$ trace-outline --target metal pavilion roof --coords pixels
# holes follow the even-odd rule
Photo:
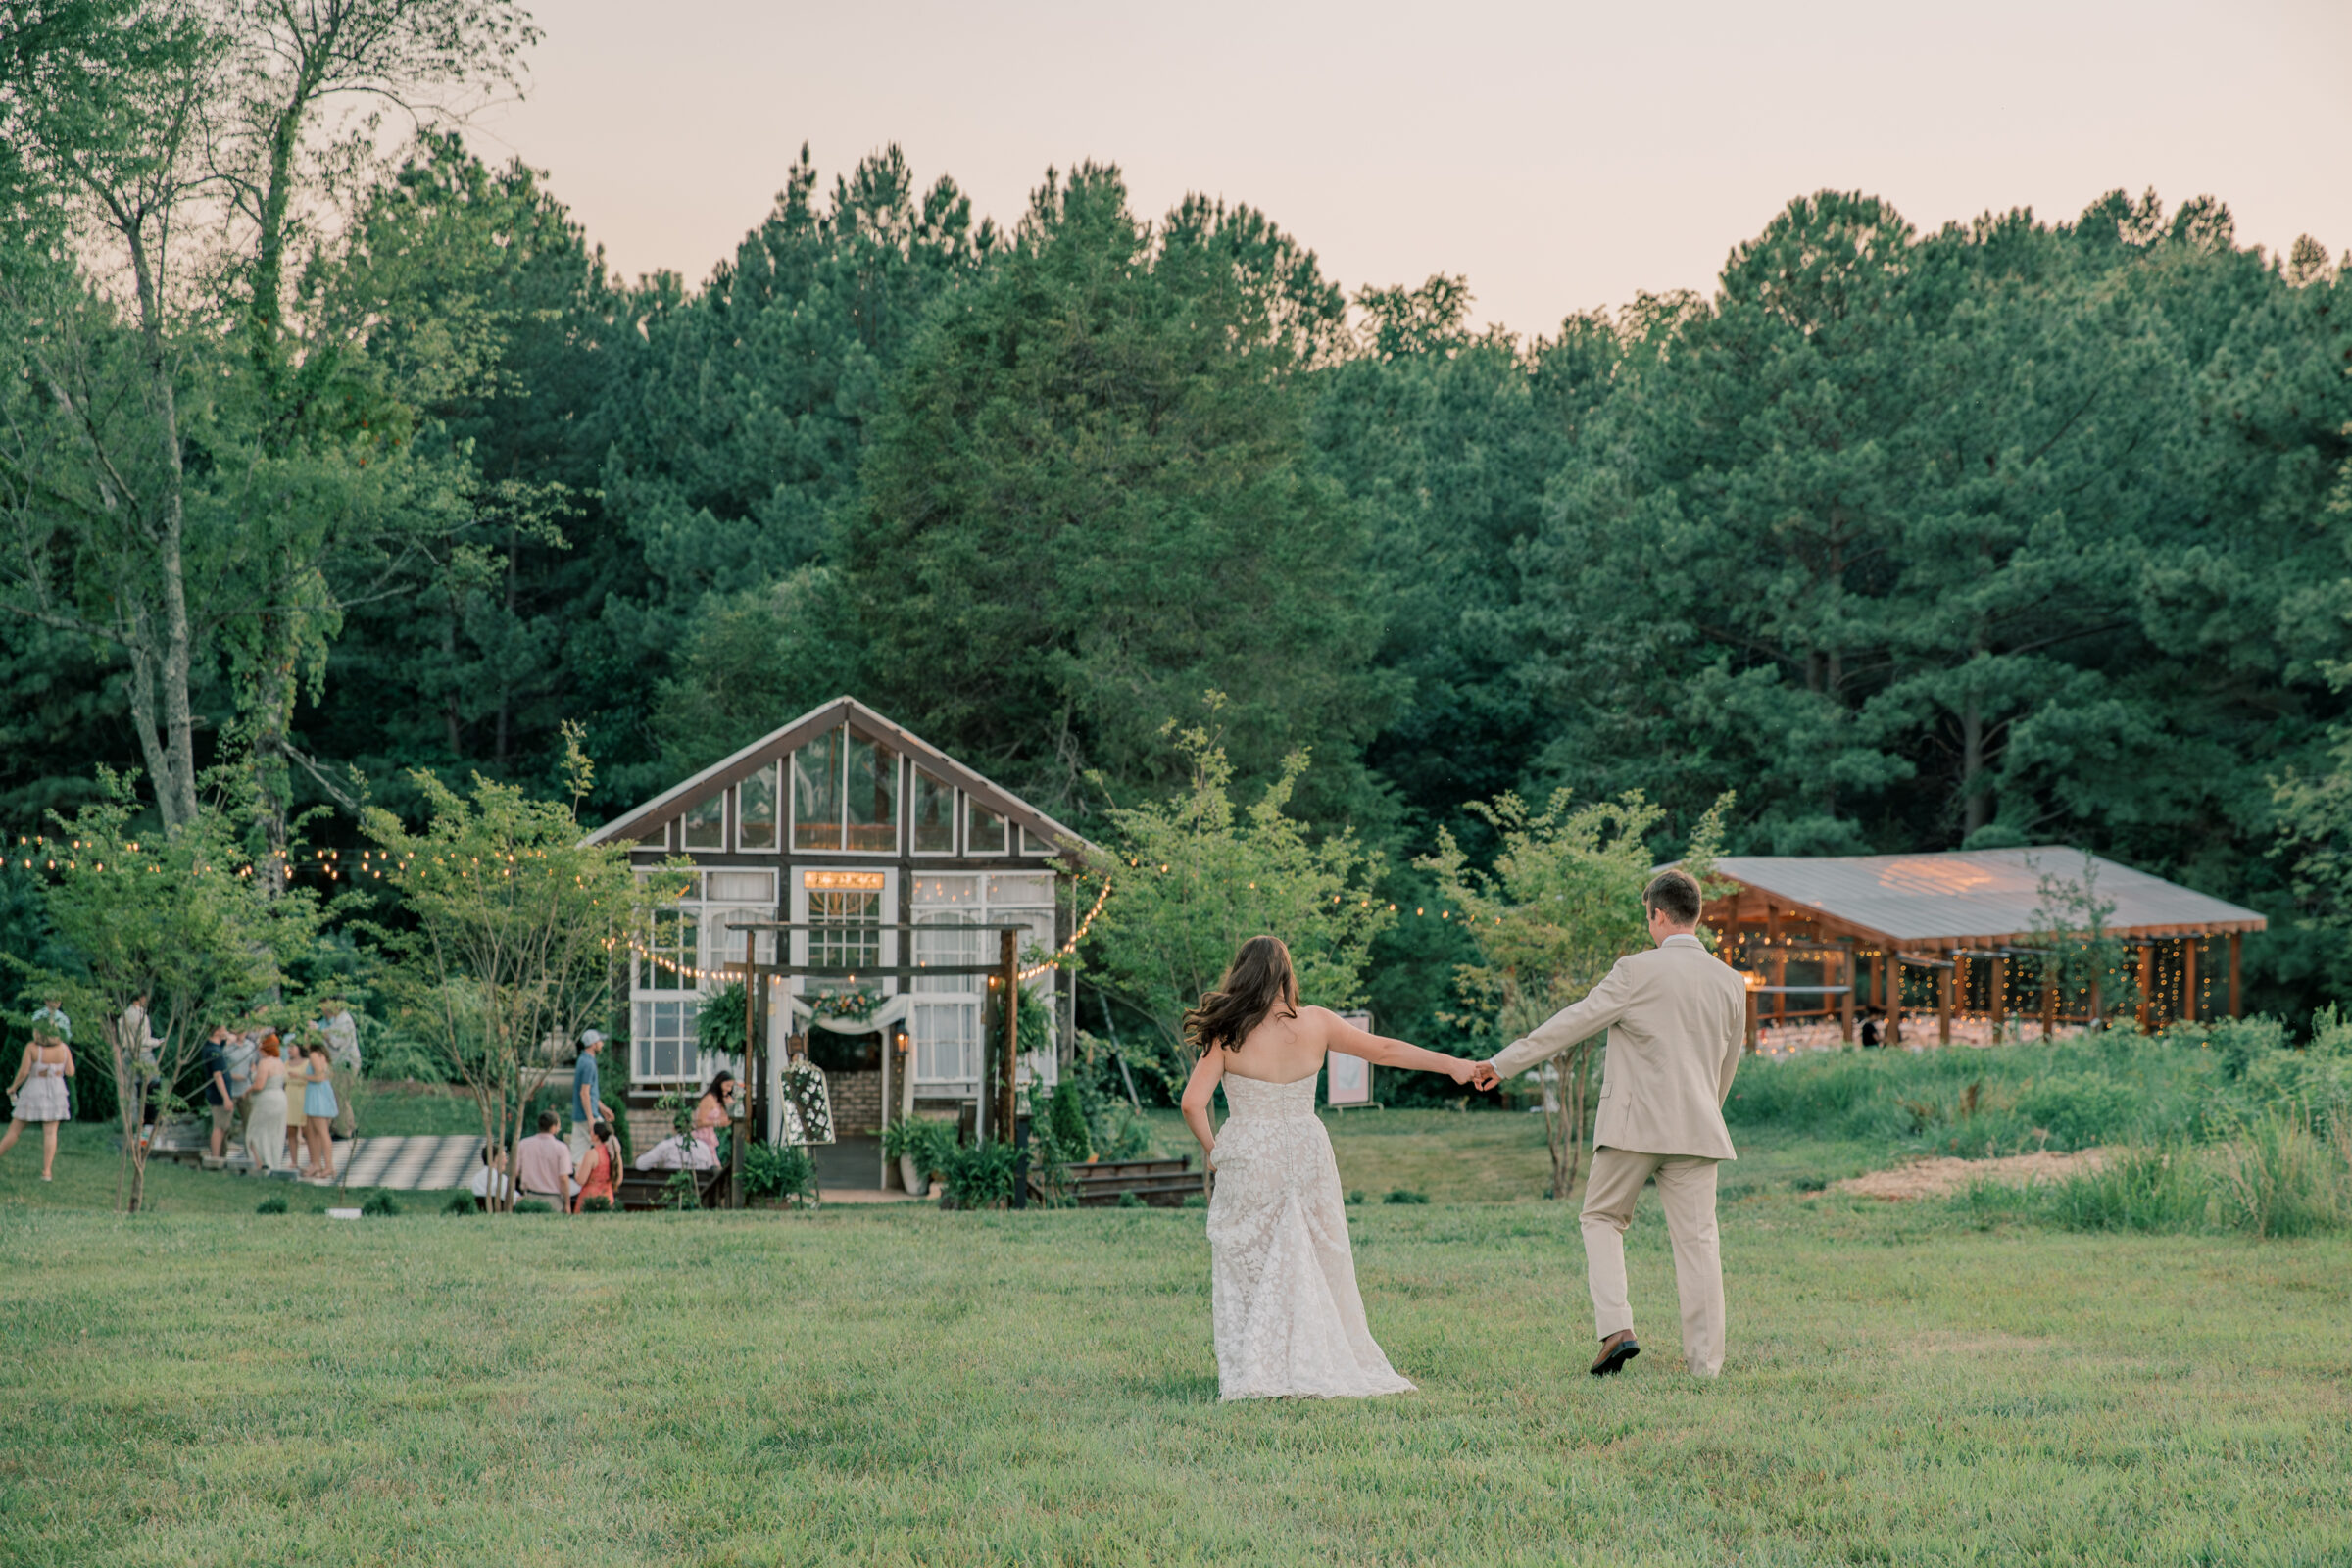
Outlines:
[[[1864,857],[1724,857],[1717,860],[1717,871],[1797,911],[1809,910],[1893,942],[1939,946],[1990,945],[2020,940],[2050,923],[2043,883],[2073,883],[2114,908],[2105,915],[2105,930],[2116,936],[2163,937],[2265,930],[2268,920],[2255,911],[2068,846],[2037,847]]]

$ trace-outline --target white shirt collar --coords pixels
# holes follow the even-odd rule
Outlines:
[[[1705,944],[1693,933],[1676,933],[1665,938],[1658,946],[1663,947],[1683,945],[1696,947],[1705,952]]]

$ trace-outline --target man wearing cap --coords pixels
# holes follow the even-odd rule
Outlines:
[[[574,1069],[568,1145],[576,1162],[585,1158],[591,1139],[591,1130],[597,1121],[614,1121],[612,1111],[601,1102],[599,1059],[605,1037],[598,1029],[590,1028],[582,1033]]]

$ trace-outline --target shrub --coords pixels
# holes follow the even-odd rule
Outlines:
[[[1346,1201],[1349,1204],[1362,1204],[1366,1200],[1366,1193],[1362,1190],[1350,1190],[1348,1194]]]
[[[2212,1189],[2202,1158],[2185,1146],[2173,1147],[2132,1147],[2117,1150],[2099,1169],[2075,1171],[2049,1188],[2045,1201],[2053,1219],[2067,1229],[2089,1231],[2175,1232],[2199,1228],[2206,1220]]]
[[[2126,1134],[2140,1110],[2140,1098],[2132,1089],[2098,1071],[2053,1075],[2034,1085],[2018,1099],[2017,1112],[2038,1131],[2046,1131],[2053,1146],[2071,1151],[2095,1146],[2104,1140]]]
[[[1122,1208],[1141,1208],[1147,1206],[1139,1195],[1132,1192],[1123,1192],[1118,1195],[1115,1206]]]
[[[361,1206],[362,1217],[393,1217],[401,1213],[401,1208],[390,1193],[378,1191],[366,1199]]]
[[[2299,1236],[2338,1228],[2352,1218],[2352,1132],[2339,1127],[2332,1141],[2315,1135],[2307,1110],[2289,1105],[2236,1125],[2230,1140],[2214,1152],[2216,1202],[2225,1225],[2262,1237]]]
[[[1094,1152],[1082,1092],[1073,1077],[1057,1086],[1048,1102],[1045,1120],[1046,1144],[1051,1157],[1068,1163],[1084,1163]]]
[[[545,1200],[537,1199],[520,1199],[514,1204],[513,1212],[516,1214],[547,1214],[555,1212],[553,1205]]]
[[[2168,1045],[2188,1049],[2212,1051],[2225,1080],[2233,1082],[2242,1077],[2252,1061],[2289,1049],[2284,1023],[2269,1016],[2175,1022],[2159,1036]]]
[[[610,1197],[598,1196],[583,1200],[578,1208],[580,1213],[611,1213],[616,1211],[613,1200]]]
[[[255,1213],[265,1215],[286,1214],[291,1207],[285,1195],[279,1194],[265,1199],[257,1207]]]
[[[744,1196],[751,1198],[775,1199],[812,1196],[815,1188],[814,1162],[808,1152],[799,1146],[780,1144],[746,1144],[742,1176]]]
[[[941,1168],[944,1206],[960,1209],[992,1207],[1008,1202],[1013,1193],[1015,1174],[1015,1152],[1009,1145],[998,1142],[953,1149]]]
[[[450,1194],[440,1212],[449,1215],[473,1215],[479,1211],[473,1195],[467,1190],[462,1188]]]
[[[1413,1190],[1397,1189],[1388,1193],[1383,1200],[1386,1204],[1426,1204],[1430,1201],[1426,1195]]]

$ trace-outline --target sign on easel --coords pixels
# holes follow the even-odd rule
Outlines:
[[[1334,1051],[1327,1053],[1326,1077],[1326,1104],[1335,1107],[1360,1106],[1372,1103],[1372,1064],[1364,1058]],[[1340,1015],[1344,1021],[1367,1033],[1371,1032],[1371,1014],[1364,1012]]]

